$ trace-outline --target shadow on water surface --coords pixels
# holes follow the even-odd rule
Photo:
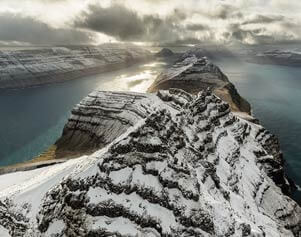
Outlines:
[[[87,77],[75,80],[33,88],[14,90],[0,90],[0,106],[1,110],[0,123],[0,166],[13,164],[29,160],[38,155],[54,143],[61,134],[63,127],[67,120],[73,107],[77,103],[95,89],[106,90],[117,90],[121,91],[130,90],[144,92],[161,70],[169,65],[173,61],[165,61],[162,59],[143,64],[137,64],[125,69],[115,71]]]

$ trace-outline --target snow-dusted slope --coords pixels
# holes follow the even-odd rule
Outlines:
[[[145,94],[120,92],[106,92],[98,93],[97,91],[90,94],[84,99],[72,110],[72,114],[64,128],[62,136],[56,143],[56,158],[75,156],[81,154],[99,149],[110,143],[119,136],[125,132],[128,128],[147,116],[149,112],[147,108],[150,106],[150,102],[141,106],[141,101],[145,101],[149,96]]]
[[[150,52],[134,45],[118,44],[105,44],[98,46],[73,46],[46,48],[27,50],[0,51],[0,88],[18,88],[27,87],[69,80],[83,77],[84,76],[125,67],[137,62],[144,60],[151,56]]]
[[[112,142],[93,154],[58,165],[38,170],[1,176],[1,180],[8,180],[0,183],[0,201],[0,236],[68,236],[274,236],[301,236],[301,209],[296,203],[282,193],[281,189],[288,192],[289,184],[283,172],[283,162],[276,140],[270,133],[260,126],[235,117],[230,111],[228,104],[206,91],[193,96],[177,88],[152,94],[125,93],[123,97],[140,98],[135,101],[135,111],[126,107],[122,114],[114,114],[121,119],[134,122],[128,125]],[[120,93],[98,92],[92,94],[81,103],[88,106],[93,97],[99,109],[99,114],[113,115],[116,110],[111,101],[120,99]],[[137,111],[142,111],[138,117]]]

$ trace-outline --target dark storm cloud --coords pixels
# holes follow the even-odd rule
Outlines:
[[[126,8],[120,5],[115,5],[111,7],[107,8],[103,8],[97,5],[89,5],[88,10],[83,12],[80,18],[75,21],[75,26],[78,27],[90,29],[96,31],[119,38],[123,40],[130,40],[139,37],[145,33],[144,24],[143,20],[138,17],[137,13]]]
[[[221,4],[223,5],[218,5],[214,10],[210,11],[196,11],[193,13],[206,16],[212,19],[220,19],[224,20],[236,18],[243,18],[243,14],[241,13],[239,9],[231,5],[227,4]]]
[[[237,9],[230,5],[221,5],[217,10],[213,16],[214,17],[224,19],[232,18],[235,13],[236,15],[236,11]]]
[[[280,15],[269,15],[271,16],[263,15],[256,15],[256,16],[249,20],[244,21],[242,24],[265,24],[277,22],[283,21],[285,20],[284,16]]]
[[[68,0],[32,0],[38,2],[52,3],[62,2],[66,2]]]
[[[296,40],[292,38],[292,36],[284,34],[274,34],[272,33],[263,25],[260,27],[250,30],[241,28],[241,25],[237,24],[232,24],[229,28],[228,32],[231,32],[227,34],[228,39],[235,40],[239,42],[245,43],[248,41],[252,41],[254,45],[255,44],[264,44],[279,43],[279,44],[291,41],[295,41]]]
[[[20,15],[6,13],[1,15],[0,16],[0,41],[16,41],[29,43],[34,44],[64,44],[87,43],[91,41],[92,34],[72,29],[57,29],[53,28],[48,25],[33,18]]]
[[[248,39],[257,40],[261,32],[262,34],[264,30],[263,28],[259,28],[252,30],[246,30],[241,28],[240,24],[231,24],[229,27],[228,35],[226,35],[234,40],[236,40],[242,42]]]
[[[194,31],[201,31],[210,29],[208,27],[208,26],[201,24],[188,24],[190,25],[186,25],[185,27],[187,30]]]
[[[264,14],[250,15],[238,7],[228,4],[221,4],[212,9],[192,9],[184,11],[176,9],[165,17],[154,14],[149,14],[143,15],[136,11],[128,8],[116,0],[113,4],[108,7],[103,7],[98,4],[89,5],[88,9],[82,11],[80,15],[75,18],[73,25],[77,28],[85,29],[106,34],[115,38],[121,41],[141,41],[150,42],[158,44],[166,44],[170,43],[175,44],[195,44],[208,41],[251,43],[271,43],[280,42],[293,39],[289,26],[293,24],[287,18],[281,15]],[[277,24],[278,28],[281,27],[288,32],[275,31],[276,28],[270,28],[270,24]],[[205,19],[206,25],[203,22],[191,21],[193,15],[196,15],[195,19],[201,16],[199,19]],[[253,23],[252,30],[248,25]],[[186,20],[193,23],[187,24]],[[214,24],[217,19],[219,24]],[[158,0],[159,3],[165,0]]]
[[[156,44],[157,46],[168,47],[183,45],[187,45],[192,44],[194,45],[199,44],[206,42],[206,41],[194,38],[193,38],[187,37],[189,38],[180,39],[172,41],[172,40],[165,42],[157,44]]]
[[[180,34],[184,29],[179,23],[186,18],[186,14],[178,10],[174,10],[174,12],[163,19],[156,15],[149,15],[139,16],[138,13],[131,10],[121,5],[116,4],[106,8],[104,8],[98,5],[90,5],[87,10],[82,12],[81,16],[77,17],[74,23],[75,27],[87,29],[103,33],[124,41],[163,41],[172,39],[177,40]]]

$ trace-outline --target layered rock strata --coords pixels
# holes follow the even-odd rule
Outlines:
[[[141,48],[132,45],[118,44],[104,44],[99,46],[75,46],[57,47],[27,50],[16,50],[10,51],[8,50],[0,51],[0,89],[7,88],[20,88],[29,87],[81,78],[85,76],[118,69],[123,68],[151,57],[151,53]]]
[[[210,62],[203,54],[202,51],[189,51],[183,55],[172,67],[161,73],[153,84],[149,89],[148,92],[155,92],[159,90],[165,90],[171,88],[179,88],[196,95],[201,90],[211,88],[214,94],[230,104],[232,111],[243,112],[250,114],[251,108],[248,102],[240,96],[235,87],[228,79],[226,75],[215,65]]]
[[[167,91],[160,91],[155,94],[122,93],[112,92],[94,92],[77,107],[76,112],[81,109],[82,115],[70,118],[69,125],[90,137],[92,144],[100,143],[103,148],[92,155],[72,160],[60,165],[55,166],[54,170],[61,170],[58,174],[51,176],[51,169],[33,178],[14,187],[15,192],[11,192],[11,187],[0,191],[0,233],[7,233],[11,236],[274,236],[301,236],[301,207],[282,192],[289,191],[289,183],[283,171],[282,160],[278,145],[273,136],[261,126],[236,117],[231,111],[229,105],[208,91],[202,91],[195,96],[177,88]],[[50,176],[43,183],[38,176]],[[34,188],[24,189],[29,184]]]

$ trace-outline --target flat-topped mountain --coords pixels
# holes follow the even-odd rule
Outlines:
[[[282,50],[276,49],[274,50],[270,50],[262,52],[257,52],[253,57],[249,58],[248,57],[248,61],[264,64],[276,64],[290,66],[301,66],[301,53],[300,51]]]
[[[101,147],[94,154],[71,160],[61,164],[32,171],[1,176],[1,180],[8,180],[0,185],[0,236],[7,236],[199,236],[301,236],[301,207],[286,195],[292,189],[283,170],[283,161],[276,138],[261,126],[236,117],[231,111],[229,105],[208,91],[193,95],[179,89],[172,89],[151,94],[107,92],[96,91],[91,94],[76,107],[65,131],[74,131],[68,138],[73,145],[90,144],[92,148]]]
[[[150,52],[134,45],[120,44],[104,44],[99,46],[72,46],[47,48],[26,50],[0,51],[0,88],[22,88],[64,81],[79,78],[85,76],[126,67],[135,63],[145,60],[151,56]]]
[[[210,62],[203,54],[203,51],[198,50],[196,51],[190,51],[186,53],[170,68],[159,75],[147,92],[155,92],[162,89],[162,90],[172,88],[180,88],[190,93],[195,94],[204,89],[211,88],[214,94],[230,104],[232,111],[250,113],[251,108],[248,102],[240,96],[235,87],[228,79],[226,75],[215,65]]]

